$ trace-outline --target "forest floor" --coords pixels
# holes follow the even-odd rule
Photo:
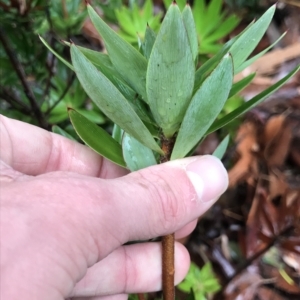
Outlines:
[[[258,106],[246,114],[240,122],[223,161],[229,172],[229,189],[206,215],[199,220],[197,228],[189,238],[185,240],[194,262],[201,266],[207,261],[211,261],[222,287],[221,291],[212,299],[240,300],[285,300],[300,299],[300,73],[298,72],[286,85]],[[247,100],[283,77],[300,62],[300,7],[293,7],[293,11],[285,17],[281,25],[272,24],[271,30],[258,47],[264,47],[272,42],[274,38],[283,32],[288,23],[291,29],[278,47],[266,54],[238,76],[242,77],[256,71],[257,75],[252,83],[241,94]],[[218,133],[208,137],[198,150],[198,154],[210,154],[219,142]]]

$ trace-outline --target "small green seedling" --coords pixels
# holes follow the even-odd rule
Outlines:
[[[208,300],[207,296],[210,295],[210,296],[219,291],[221,287],[214,273],[210,262],[207,263],[200,269],[197,265],[192,262],[188,273],[183,282],[182,282],[176,287],[180,290],[187,293],[193,292],[195,300]]]
[[[152,0],[146,0],[143,6],[140,9],[136,1],[133,1],[129,7],[123,5],[123,6],[115,10],[116,19],[120,27],[118,34],[127,41],[132,44],[136,46],[139,44],[137,38],[144,40],[145,30],[147,23],[155,32],[159,29],[162,17],[162,13],[154,14],[153,5]]]
[[[206,135],[220,128],[258,104],[279,88],[300,69],[300,65],[275,84],[221,118],[217,118],[228,98],[233,96],[251,82],[255,73],[233,85],[233,76],[245,68],[265,52],[260,53],[252,58],[248,58],[267,30],[275,11],[275,6],[270,7],[263,16],[249,26],[239,35],[225,44],[218,53],[198,68],[197,62],[198,48],[198,39],[191,7],[186,5],[182,12],[174,2],[168,9],[157,35],[149,26],[146,30],[145,37],[138,50],[122,38],[105,23],[89,4],[88,11],[91,20],[104,42],[108,54],[103,54],[70,44],[72,64],[68,66],[74,70],[82,86],[90,98],[115,125],[112,136],[75,110],[70,108],[69,115],[72,123],[80,138],[95,151],[119,165],[134,171],[170,160],[182,158],[190,154]],[[174,300],[173,252],[174,235],[163,236],[163,258],[165,268],[163,272],[164,299]],[[220,157],[225,152],[226,139],[215,154]]]

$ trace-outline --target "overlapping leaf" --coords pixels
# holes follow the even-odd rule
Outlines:
[[[229,135],[227,135],[221,142],[218,146],[214,151],[212,155],[220,159],[222,159],[227,149],[229,142]]]
[[[228,53],[211,74],[206,79],[193,97],[185,115],[178,134],[171,157],[172,160],[182,158],[189,153],[189,152],[200,140],[222,109],[226,101],[232,84],[233,76],[233,65],[231,57]]]
[[[147,26],[145,34],[145,38],[143,42],[141,47],[142,49],[143,55],[147,58],[145,59],[149,60],[150,56],[154,43],[156,39],[156,33],[148,26]]]
[[[108,55],[79,46],[78,48],[95,66],[101,70],[101,71],[115,86],[124,96],[129,102],[135,111],[142,120],[151,123],[152,121],[148,113],[144,103],[142,103],[137,94],[122,78],[116,70],[112,64]],[[74,71],[73,66],[65,60],[56,52],[50,47],[44,39],[40,37],[40,38],[47,48],[59,59],[67,66]],[[70,43],[64,42],[66,45],[70,46]]]
[[[210,72],[219,64],[223,57],[224,57],[236,40],[236,38],[233,38],[225,44],[224,45],[220,51],[214,56],[208,60],[197,70],[195,74],[194,93],[198,90],[201,85]]]
[[[286,34],[286,32],[285,32],[272,44],[268,47],[256,55],[252,57],[244,62],[235,70],[235,74],[237,74],[242,71],[253,63],[258,59],[261,57],[276,45]]]
[[[161,150],[148,130],[128,102],[115,86],[99,71],[96,68],[73,44],[71,47],[71,53],[72,61],[75,71],[80,82],[87,93],[94,102],[111,120],[146,146],[156,151],[161,152]]]
[[[298,66],[294,69],[290,73],[280,80],[275,84],[263,91],[233,111],[214,123],[209,129],[206,134],[208,134],[215,131],[224,126],[233,120],[251,109],[268,97],[269,95],[273,93],[277,90],[284,84],[296,73],[300,70],[300,66]]]
[[[255,48],[265,33],[273,17],[276,8],[275,4],[265,12],[261,18],[260,18],[253,24],[249,27],[243,32],[232,46],[229,51],[232,54],[234,66],[234,69],[237,70],[240,66],[247,58],[252,52]]]
[[[178,129],[183,118],[186,109],[189,103],[193,88],[195,70],[193,57],[185,27],[182,20],[181,13],[177,5],[173,4],[169,9],[165,17],[160,30],[158,34],[152,50],[148,65],[147,76],[147,86],[146,86],[149,105],[155,119],[167,137],[172,136]]]
[[[115,68],[120,74],[127,83],[139,94],[146,100],[146,93],[145,86],[147,65],[147,61],[145,57],[139,52],[135,48],[125,41],[104,22],[89,4],[88,6],[88,11],[92,22],[99,33],[103,39],[111,61]]]
[[[196,29],[195,23],[190,5],[187,4],[183,10],[182,12],[182,16],[184,24],[186,28],[188,37],[190,44],[191,49],[193,57],[194,62],[195,61],[198,55],[198,37]]]
[[[53,49],[51,47],[40,35],[39,37],[42,42],[48,49],[51,53],[52,53],[62,62],[68,67],[72,70],[74,70],[73,66],[67,61],[62,57]]]
[[[153,165],[157,164],[153,151],[147,147],[146,147],[127,133],[123,134],[122,144],[123,156],[126,163],[128,169],[132,171],[136,171]]]
[[[117,164],[121,166],[126,167],[125,162],[123,158],[121,145],[110,136],[106,131],[89,120],[74,110],[70,108],[69,113],[70,119],[76,132],[81,139],[91,148],[96,152]]]
[[[245,88],[247,85],[251,83],[251,82],[254,78],[256,74],[257,73],[252,73],[247,76],[239,81],[233,84],[230,92],[228,98],[229,98],[235,95]]]
[[[60,135],[65,137],[71,140],[76,141],[76,139],[71,135],[63,129],[60,127],[56,125],[53,125],[52,128],[52,132],[53,132]]]

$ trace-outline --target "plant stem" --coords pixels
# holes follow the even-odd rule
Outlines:
[[[138,300],[146,300],[144,294],[142,293],[138,293],[137,296],[138,296]]]
[[[163,281],[163,299],[166,300],[174,300],[175,298],[174,277],[175,273],[174,260],[174,232],[173,234],[167,235],[162,237],[162,251]]]
[[[16,55],[12,47],[11,47],[6,35],[3,29],[0,28],[0,40],[3,45],[3,47],[16,73],[19,78],[24,90],[24,92],[31,106],[33,114],[34,114],[38,122],[40,127],[47,129],[49,128],[49,124],[47,122],[43,113],[42,113],[33,93],[26,79],[26,75],[23,68]]]
[[[49,115],[51,112],[59,103],[66,95],[71,87],[76,77],[74,72],[68,80],[67,84],[64,90],[61,95],[54,103],[51,107],[49,107],[45,113],[45,115]]]
[[[163,299],[166,300],[174,300],[175,298],[174,277],[175,273],[174,258],[174,245],[175,241],[174,237],[174,233],[162,237],[162,265]],[[175,141],[175,137],[168,139],[162,135],[161,140],[161,147],[165,154],[160,158],[160,163],[163,163],[169,161],[174,145]]]

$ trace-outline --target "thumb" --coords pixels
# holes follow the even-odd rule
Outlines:
[[[228,183],[227,173],[220,160],[212,156],[203,156],[183,159],[147,168],[130,174],[121,178],[106,181],[106,188],[110,189],[111,202],[110,200],[113,217],[108,220],[111,228],[120,226],[120,228],[114,228],[123,234],[122,242],[133,240],[148,239],[163,235],[169,234],[181,228],[207,211],[222,193],[226,190]]]

